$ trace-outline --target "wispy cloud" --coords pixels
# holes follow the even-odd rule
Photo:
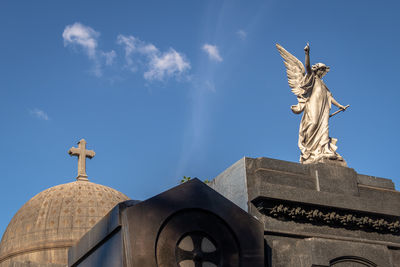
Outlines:
[[[190,63],[183,54],[178,52],[172,48],[165,52],[160,52],[158,48],[154,45],[143,41],[133,36],[119,35],[116,42],[124,47],[126,64],[132,71],[136,71],[142,64],[145,68],[143,76],[146,80],[151,81],[157,80],[160,81],[173,77],[179,77],[191,68]]]
[[[149,43],[147,43],[133,36],[127,36],[119,34],[117,38],[117,43],[124,46],[126,56],[129,57],[134,53],[137,53],[147,55],[151,55],[158,52],[158,50],[153,44]]]
[[[133,72],[141,71],[144,78],[148,81],[163,81],[172,78],[179,79],[183,77],[188,77],[184,75],[191,67],[190,63],[183,53],[177,52],[174,48],[170,48],[166,51],[160,51],[156,46],[151,43],[143,41],[136,37],[131,35],[123,35],[121,34],[117,36],[117,44],[123,48],[124,52],[124,62],[120,69],[127,69]],[[93,63],[93,74],[99,77],[103,75],[103,70],[107,66],[114,65],[117,60],[117,53],[114,49],[106,53],[98,48],[98,41],[100,34],[92,28],[78,22],[66,26],[62,35],[65,47],[72,47],[81,49]]]
[[[124,66],[128,68],[135,73],[138,69],[138,65],[141,64],[143,59],[140,58],[140,56],[145,56],[150,57],[154,54],[159,52],[157,48],[152,44],[148,44],[140,39],[133,36],[126,36],[120,34],[117,38],[117,43],[123,47],[125,52],[125,56],[126,66]],[[134,54],[136,54],[136,59]]]
[[[202,48],[208,55],[210,59],[218,62],[222,62],[223,60],[216,45],[204,44]]]
[[[245,40],[247,37],[247,33],[243,30],[241,29],[236,32],[236,33],[239,39],[240,38],[241,40]]]
[[[125,51],[125,59],[128,67],[132,66],[133,64],[133,60],[131,57],[134,52],[136,49],[136,40],[133,36],[129,36],[119,35],[118,34],[117,41],[118,44],[123,46]],[[135,68],[131,69],[134,71],[137,69]]]
[[[47,121],[50,119],[47,113],[42,110],[41,110],[37,108],[33,108],[35,109],[30,109],[29,112],[31,115],[38,119],[44,120]]]
[[[96,31],[92,28],[84,25],[78,22],[66,26],[62,35],[64,42],[65,47],[69,46],[82,49],[87,55],[89,59],[93,61],[94,65],[92,70],[93,74],[99,77],[102,76],[103,69],[103,65],[112,65],[116,57],[116,53],[113,49],[109,52],[105,52],[98,49],[98,40],[100,33]]]
[[[96,57],[96,49],[98,44],[97,39],[100,34],[90,27],[89,27],[77,22],[71,25],[67,25],[62,35],[64,40],[64,46],[68,46],[70,45],[75,46],[79,46],[85,50],[90,59]]]
[[[101,54],[105,59],[105,64],[107,65],[111,65],[113,64],[115,59],[117,55],[115,51],[113,50],[109,51],[111,52],[101,52]]]

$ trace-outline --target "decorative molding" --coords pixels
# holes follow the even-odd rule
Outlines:
[[[400,217],[396,216],[392,216],[338,208],[334,207],[323,206],[290,201],[284,200],[264,198],[258,198],[252,201],[252,202],[263,215],[286,221],[293,221],[301,223],[308,223],[316,225],[327,225],[327,226],[344,228],[352,230],[361,230],[369,232],[388,233],[395,235],[400,235]]]
[[[332,266],[337,264],[341,265],[341,263],[358,263],[357,265],[359,264],[368,267],[377,267],[377,265],[371,261],[367,259],[361,257],[355,256],[342,256],[329,261],[331,267]]]

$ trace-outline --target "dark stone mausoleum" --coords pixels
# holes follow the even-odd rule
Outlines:
[[[243,158],[219,175],[207,185],[195,179],[142,202],[134,201],[121,202],[86,234],[78,243],[69,250],[69,266],[198,267],[265,267],[366,267],[400,267],[400,192],[396,191],[392,180],[363,175],[350,168],[322,163],[306,165],[266,158]]]

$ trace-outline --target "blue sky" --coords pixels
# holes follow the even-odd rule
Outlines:
[[[290,91],[281,57],[274,46],[278,42],[303,62],[305,42],[310,42],[311,63],[324,62],[332,68],[324,80],[337,100],[344,105],[351,104],[349,110],[330,119],[330,135],[338,139],[338,151],[356,172],[393,179],[399,185],[399,134],[398,103],[400,98],[399,73],[400,1],[221,1],[215,0],[193,1],[5,1],[0,1],[0,105],[1,147],[0,230],[1,234],[17,210],[34,195],[51,186],[74,181],[78,161],[66,152],[83,137],[97,155],[87,163],[87,172],[91,181],[112,187],[135,199],[145,199],[178,184],[183,175],[210,180],[242,157],[267,157],[297,162],[299,157],[297,141],[300,116],[291,112],[290,105],[296,104],[296,98]]]

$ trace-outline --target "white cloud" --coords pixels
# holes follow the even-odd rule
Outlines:
[[[79,46],[83,48],[86,52],[90,58],[95,58],[96,54],[96,49],[98,44],[97,39],[100,34],[90,27],[89,27],[77,22],[71,25],[67,25],[62,35],[64,40],[64,46],[72,45],[73,46]]]
[[[204,44],[202,48],[208,55],[211,60],[214,60],[219,62],[223,61],[222,57],[220,56],[219,51],[217,47],[218,46],[208,44]]]
[[[191,68],[190,63],[183,54],[178,52],[172,48],[164,52],[160,51],[155,45],[141,40],[137,37],[124,35],[121,34],[117,36],[117,44],[123,47],[125,55],[125,66],[122,67],[135,72],[143,68],[143,75],[145,79],[151,81],[156,80],[161,81],[173,77],[178,78],[182,76],[185,72]],[[98,40],[100,33],[91,28],[78,22],[66,26],[63,33],[64,46],[78,47],[82,49],[93,63],[91,73],[98,77],[101,77],[105,66],[111,66],[116,62],[117,54],[114,50],[107,52],[102,51],[98,47]]]
[[[124,47],[126,63],[134,72],[138,69],[137,65],[143,65],[148,68],[144,73],[144,78],[150,81],[157,80],[161,81],[165,79],[173,76],[177,77],[184,73],[186,70],[190,69],[190,64],[184,55],[171,48],[166,52],[161,53],[157,47],[151,43],[147,43],[133,36],[129,36],[119,35],[116,42]]]
[[[182,55],[173,49],[171,47],[170,50],[160,55],[154,54],[151,59],[148,65],[149,70],[144,73],[144,78],[148,80],[164,80],[164,78],[176,75],[178,76],[190,68],[190,63],[185,59],[183,55]]]
[[[132,71],[136,71],[137,67],[134,60],[133,59],[135,53],[139,54],[140,55],[144,55],[151,56],[151,55],[159,52],[157,48],[153,45],[151,44],[147,44],[139,39],[133,36],[125,36],[120,34],[117,38],[117,43],[123,46],[124,47],[126,64]]]
[[[29,110],[29,112],[30,114],[35,117],[39,119],[48,121],[50,119],[48,115],[44,111],[37,108],[33,108],[35,109]]]
[[[155,53],[160,52],[158,50],[153,44],[147,43],[133,36],[125,36],[120,34],[117,38],[117,43],[121,45],[124,45],[125,51],[126,56],[130,56],[134,53],[138,53],[146,55],[151,55]]]
[[[245,40],[247,38],[247,34],[243,29],[242,31],[241,29],[236,32],[236,33],[238,37],[242,40]]]
[[[66,26],[62,35],[64,42],[64,46],[79,47],[86,53],[88,57],[93,63],[92,69],[89,71],[97,77],[101,77],[103,74],[103,69],[104,65],[109,66],[113,64],[115,60],[117,55],[115,51],[105,52],[99,49],[98,48],[98,39],[101,34],[88,26],[86,26],[78,22]]]

